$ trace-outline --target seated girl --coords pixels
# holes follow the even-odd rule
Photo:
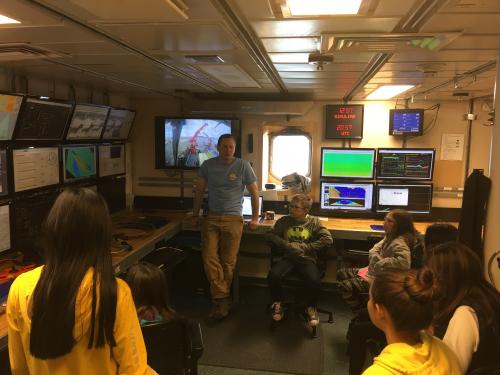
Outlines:
[[[467,373],[476,369],[494,365],[500,368],[500,357],[498,352],[500,345],[500,293],[485,279],[484,272],[480,259],[474,252],[467,247],[457,242],[450,242],[433,248],[429,251],[426,266],[433,271],[436,276],[439,294],[440,298],[436,302],[434,316],[435,334],[440,337],[444,335],[443,340],[457,355],[463,372]]]
[[[131,290],[133,298],[137,311],[141,326],[150,322],[171,321],[179,317],[176,312],[169,307],[168,298],[168,290],[165,275],[158,267],[146,262],[140,262],[129,269],[127,275],[126,280]]]
[[[414,246],[416,242],[416,232],[411,215],[405,210],[396,209],[391,211],[385,216],[384,225],[385,237],[372,248],[369,252],[369,263],[368,267],[362,268],[342,268],[337,271],[337,287],[343,298],[350,306],[355,308],[359,306],[358,294],[368,292],[369,284],[378,273],[386,268],[401,269],[405,270],[410,268],[411,260],[411,250]]]
[[[458,360],[452,350],[440,340],[424,332],[432,323],[433,315],[433,299],[435,292],[435,281],[431,270],[424,269],[416,271],[388,270],[378,273],[371,286],[369,293],[368,311],[370,318],[375,325],[384,332],[388,344],[374,362],[363,374],[367,375],[400,374],[458,375],[462,374]]]

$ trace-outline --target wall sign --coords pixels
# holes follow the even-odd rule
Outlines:
[[[362,139],[363,133],[363,112],[364,106],[359,104],[338,104],[334,105],[325,105],[325,139]]]

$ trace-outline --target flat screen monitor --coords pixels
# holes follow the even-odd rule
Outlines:
[[[42,227],[60,191],[54,190],[40,192],[21,199],[14,200],[11,206],[12,236],[12,241],[15,247],[21,249],[26,249],[30,250],[34,248],[41,249],[41,243],[40,241],[41,237]]]
[[[73,110],[73,104],[28,98],[27,98],[21,109],[16,127],[14,139],[17,140],[62,140],[67,125]]]
[[[6,251],[11,249],[11,244],[10,221],[10,208],[9,204],[0,205],[0,252]]]
[[[184,169],[197,168],[206,160],[218,156],[217,145],[218,138],[222,135],[230,133],[234,135],[237,141],[236,156],[240,156],[239,149],[239,134],[240,136],[239,120],[231,119],[215,119],[173,118],[157,117],[155,129],[155,142],[156,168],[160,169],[179,168]]]
[[[31,147],[23,149],[13,149],[14,192],[19,192],[52,185],[59,184],[59,151],[57,147]]]
[[[111,213],[117,212],[126,208],[126,179],[123,175],[121,176],[106,177],[104,178],[98,179],[97,190],[102,195],[106,202]]]
[[[322,181],[320,189],[320,210],[338,210],[361,211],[371,211],[372,208],[374,185],[373,183],[354,183],[330,182]]]
[[[422,214],[428,214],[431,212],[432,202],[432,184],[402,184],[398,185],[392,184],[378,184],[376,191],[376,212],[387,212],[393,209],[404,209],[408,212]]]
[[[125,146],[122,144],[112,145],[108,144],[106,145],[99,145],[98,151],[99,157],[99,176],[102,177],[121,174],[125,174]]]
[[[377,178],[382,179],[396,179],[419,180],[432,180],[434,163],[435,149],[378,149],[377,162]]]
[[[74,110],[73,114],[66,137],[66,140],[96,140],[100,139],[109,111],[109,107],[90,105],[77,104]]]
[[[412,136],[422,135],[423,133],[424,109],[390,109],[389,128],[389,135],[414,135]]]
[[[323,147],[321,150],[321,177],[323,178],[327,177],[359,179],[373,179],[374,175],[375,153],[375,149],[349,148],[333,148]]]
[[[245,196],[243,197],[242,216],[245,218],[251,218],[252,216],[251,197],[249,196]],[[258,216],[262,218],[262,215],[263,197],[259,196],[259,201]]]
[[[20,110],[23,98],[23,96],[19,95],[4,94],[0,94],[0,140],[11,140],[13,135],[14,130]]]
[[[66,145],[62,147],[63,167],[63,178],[64,182],[68,182],[95,177],[97,173],[96,170],[96,145]]]
[[[135,111],[125,109],[121,109],[111,108],[107,119],[102,137],[103,140],[127,140],[135,117]]]
[[[9,194],[9,186],[8,181],[9,183],[8,174],[7,153],[7,149],[1,149],[0,147],[0,197],[5,196]]]

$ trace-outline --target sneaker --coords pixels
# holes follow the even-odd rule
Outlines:
[[[275,302],[271,305],[272,315],[272,319],[275,321],[281,321],[283,317],[284,313],[283,308],[281,304],[281,302]]]
[[[316,308],[314,307],[307,307],[307,309],[306,310],[310,326],[313,327],[317,326],[319,324],[319,320]]]

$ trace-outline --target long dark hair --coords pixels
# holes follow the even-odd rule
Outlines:
[[[433,314],[433,299],[436,293],[433,273],[428,270],[385,270],[376,275],[370,291],[373,302],[385,306],[389,313],[396,329],[401,332],[408,332],[417,331],[429,327],[432,322]]]
[[[113,273],[110,248],[112,228],[108,209],[104,200],[97,192],[87,188],[78,188],[64,190],[56,200],[47,218],[44,229],[46,247],[45,252],[46,262],[34,291],[32,301],[30,351],[35,358],[50,359],[62,356],[70,352],[76,342],[73,333],[75,322],[75,305],[82,281],[88,270],[93,268],[92,291],[92,306],[88,347],[102,347],[107,343],[112,346],[116,345],[113,333],[115,319],[117,295],[117,284]]]
[[[155,307],[162,316],[165,321],[170,321],[178,317],[175,311],[169,307],[169,297],[165,274],[159,268],[148,262],[140,262],[129,269],[127,274],[126,281],[131,290],[134,302],[138,310],[145,307]]]
[[[426,266],[433,271],[438,282],[439,298],[436,302],[434,320],[436,325],[447,325],[456,308],[461,305],[473,303],[473,307],[477,315],[492,329],[500,330],[500,294],[485,278],[481,261],[475,252],[464,245],[457,242],[448,242],[432,248],[426,261]]]
[[[414,247],[416,240],[416,231],[414,225],[413,219],[410,213],[405,210],[401,209],[394,209],[389,212],[393,218],[395,223],[394,229],[391,233],[387,235],[387,239],[384,245],[386,246],[390,244],[393,240],[400,236],[402,236],[410,249]]]

